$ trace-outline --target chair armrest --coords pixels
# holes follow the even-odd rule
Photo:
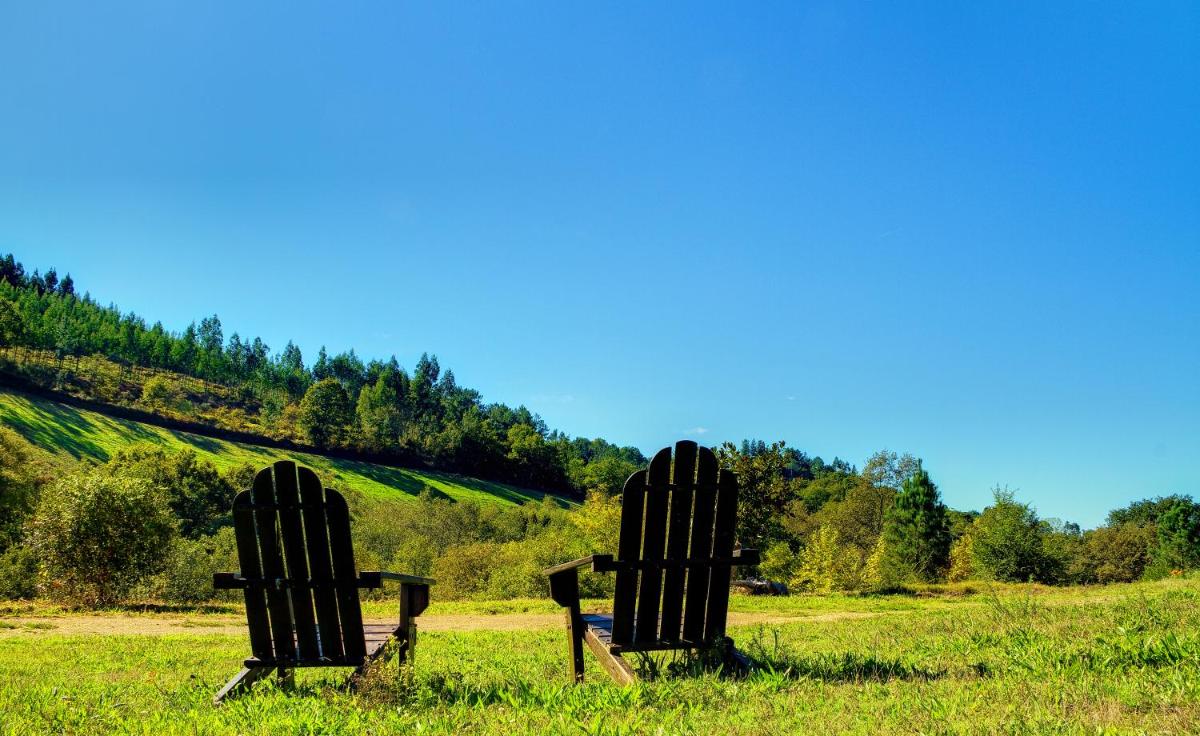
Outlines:
[[[430,585],[435,584],[435,580],[431,578],[385,571],[381,571],[377,574],[385,581],[389,581],[410,584],[419,584]]]
[[[590,565],[593,572],[608,572],[617,569],[614,564],[612,555],[591,555],[547,568],[543,570],[544,574],[551,576],[566,571]]]
[[[760,561],[759,551],[754,549],[744,548],[734,551],[733,558],[738,565],[758,565]]]
[[[240,577],[240,572],[236,573],[215,573],[213,576],[213,587],[217,590],[242,589],[247,587],[245,579]]]

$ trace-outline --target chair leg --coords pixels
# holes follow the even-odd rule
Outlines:
[[[583,649],[585,625],[578,607],[574,607],[567,610],[566,614],[569,652],[571,667],[571,675],[574,683],[584,683],[584,670]]]
[[[270,674],[272,668],[244,668],[221,689],[213,698],[213,705],[219,705],[226,699],[245,691],[254,683]]]
[[[279,667],[277,670],[277,675],[281,689],[293,689],[295,685],[295,670],[291,668]]]

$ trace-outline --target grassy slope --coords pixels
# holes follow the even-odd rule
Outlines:
[[[105,460],[118,450],[134,443],[149,443],[173,450],[190,449],[222,470],[246,463],[256,467],[265,466],[279,459],[289,458],[315,469],[329,482],[355,490],[371,501],[412,500],[426,485],[456,500],[471,499],[484,502],[519,503],[543,498],[540,492],[451,474],[395,468],[363,462],[333,459],[314,455],[226,441],[124,420],[34,397],[0,390],[0,422],[18,432],[34,444],[56,453],[67,454],[77,459]]]
[[[1200,580],[1182,580],[1100,588],[1047,589],[1018,586],[959,596],[800,596],[769,601],[768,608],[808,618],[789,623],[730,631],[742,645],[777,665],[738,682],[709,675],[666,678],[625,688],[610,685],[588,653],[588,683],[580,687],[568,687],[562,630],[431,632],[422,634],[411,679],[398,682],[391,665],[374,674],[357,694],[336,688],[346,671],[302,671],[296,693],[279,692],[270,684],[217,710],[208,704],[212,693],[239,668],[246,646],[243,635],[203,634],[204,614],[196,614],[196,635],[72,637],[10,624],[15,634],[0,638],[0,733],[241,733],[620,734],[967,733],[1197,733],[1200,717]],[[734,598],[733,610],[760,607],[758,599]],[[495,603],[500,612],[527,602]]]

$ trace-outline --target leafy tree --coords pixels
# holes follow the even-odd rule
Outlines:
[[[992,579],[1011,582],[1044,581],[1045,560],[1043,541],[1044,528],[1029,505],[1016,502],[1011,492],[997,488],[994,492],[994,505],[986,509],[976,521],[971,531],[974,570],[979,574]]]
[[[6,347],[21,344],[27,332],[24,318],[13,302],[6,299],[0,298],[0,347]]]
[[[813,522],[819,525],[829,525],[836,529],[842,542],[853,545],[865,555],[870,554],[884,530],[886,521],[895,503],[896,492],[888,486],[873,484],[860,476],[843,499],[829,502],[812,516]]]
[[[32,540],[41,558],[46,587],[50,594],[94,605],[105,605],[119,602],[135,587],[163,567],[164,554],[175,533],[174,521],[161,493],[145,479],[84,471],[67,476],[43,492],[32,525]]]
[[[864,465],[861,475],[875,485],[899,490],[904,483],[908,479],[921,468],[921,460],[907,453],[899,455],[895,452],[884,449],[873,454]]]
[[[1151,558],[1151,554],[1158,540],[1154,525],[1127,522],[1114,526],[1106,526],[1084,533],[1079,550],[1070,564],[1070,576],[1081,583],[1098,583],[1131,582],[1142,577]]]
[[[786,509],[796,497],[796,483],[788,475],[794,458],[783,441],[757,447],[743,445],[742,451],[728,441],[718,448],[717,453],[721,464],[735,472],[739,480],[737,537],[745,546],[764,549],[773,541],[784,538],[782,520]]]
[[[1155,555],[1156,560],[1161,565],[1174,569],[1184,570],[1193,569],[1200,565],[1200,505],[1186,497],[1176,498],[1158,519],[1157,527],[1158,545]]]
[[[606,496],[613,496],[621,493],[625,482],[641,466],[614,454],[602,456],[583,466],[580,484],[583,490],[589,493],[596,493]]]
[[[950,542],[949,523],[946,508],[940,499],[940,494],[926,471],[920,468],[918,463],[918,468],[903,484],[888,515],[883,532],[886,542],[885,548],[917,576],[920,580],[931,581],[941,576],[948,565]]]
[[[353,416],[349,397],[340,382],[333,378],[326,378],[313,384],[306,392],[300,406],[299,423],[302,430],[310,442],[319,447],[331,446],[341,440]]]
[[[1176,494],[1136,501],[1124,507],[1110,511],[1107,517],[1106,526],[1113,527],[1128,523],[1142,525],[1157,524],[1161,517],[1176,506],[1180,502],[1191,503],[1192,499],[1187,496]]]
[[[398,407],[398,398],[386,376],[381,375],[373,384],[363,387],[359,395],[356,412],[360,432],[369,449],[380,451],[393,447],[396,443],[400,430],[401,417]]]

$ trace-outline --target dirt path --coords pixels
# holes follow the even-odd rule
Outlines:
[[[57,616],[24,616],[0,618],[0,638],[58,635],[78,636],[111,635],[140,635],[157,636],[173,634],[213,635],[245,635],[245,620],[237,616],[212,616],[78,615],[72,614]],[[562,614],[521,613],[517,614],[447,614],[421,616],[418,621],[421,631],[509,631],[557,628],[564,624]],[[807,616],[764,613],[734,612],[729,614],[729,625],[734,626],[774,625],[799,622],[814,623],[871,617],[879,614],[864,612],[838,612]],[[370,623],[387,623],[381,620]]]

